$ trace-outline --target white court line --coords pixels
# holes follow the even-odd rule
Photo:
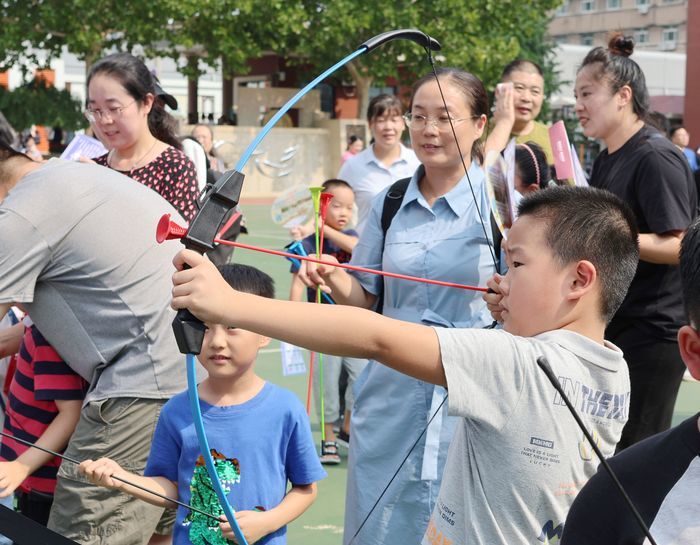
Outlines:
[[[343,534],[343,528],[335,525],[326,524],[324,525],[318,525],[314,526],[304,525],[302,529],[309,530],[318,530],[322,531],[329,530],[334,534]]]

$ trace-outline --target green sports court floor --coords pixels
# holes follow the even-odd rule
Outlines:
[[[336,545],[342,543],[343,514],[347,468],[345,457],[347,453],[341,446],[341,453],[344,457],[342,465],[327,467],[328,477],[319,483],[319,493],[316,501],[306,513],[288,527],[288,541],[290,545]],[[272,223],[269,212],[269,204],[248,203],[244,200],[242,206],[251,234],[240,238],[240,241],[269,248],[280,249],[290,241],[286,231]],[[255,252],[236,249],[234,261],[256,266],[269,274],[275,279],[277,297],[287,299],[290,284],[289,263],[286,259]],[[274,342],[259,357],[257,368],[261,376],[296,393],[305,402],[307,378],[303,375],[283,377],[278,343]],[[674,425],[700,411],[700,383],[684,382],[681,388],[674,418]],[[320,443],[319,425],[313,409],[311,419],[316,443]]]

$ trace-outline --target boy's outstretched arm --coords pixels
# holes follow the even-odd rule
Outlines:
[[[95,485],[113,489],[121,491],[159,507],[176,508],[177,504],[171,502],[112,478],[114,476],[125,479],[133,483],[168,497],[177,498],[178,493],[177,484],[164,477],[145,477],[125,470],[116,462],[108,458],[102,458],[95,461],[91,460],[85,460],[80,465],[80,470]]]
[[[214,265],[206,258],[190,250],[182,250],[173,260],[178,271],[173,276],[173,309],[187,308],[203,322],[219,323],[252,331],[321,353],[373,359],[410,376],[445,387],[446,380],[441,360],[438,339],[433,329],[427,326],[394,320],[364,309],[338,305],[321,305],[274,300],[234,291],[221,276]],[[192,268],[183,270],[185,263]]]
[[[240,528],[249,543],[254,543],[263,537],[276,531],[294,520],[306,511],[315,500],[317,493],[317,485],[313,483],[308,485],[293,486],[279,505],[274,508],[264,512],[254,511],[238,511],[235,515]],[[227,522],[220,525],[224,537],[233,540],[235,536],[229,523]]]
[[[58,413],[36,442],[37,446],[56,451],[62,451],[67,444],[77,424],[80,415],[82,400],[55,400],[57,407]],[[14,460],[7,462],[0,462],[0,498],[8,497],[21,485],[24,480],[52,459],[53,455],[34,448],[29,448]]]

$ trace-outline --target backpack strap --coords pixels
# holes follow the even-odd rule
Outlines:
[[[385,245],[386,234],[390,226],[402,203],[411,178],[404,178],[393,183],[386,194],[384,200],[381,218],[381,224],[383,237],[382,240],[382,253]],[[384,294],[384,281],[381,282],[381,290],[377,297],[375,311],[381,314],[383,310]]]
[[[382,230],[384,238],[393,220],[401,205],[411,178],[404,178],[393,183],[385,196],[381,219]],[[382,242],[382,247],[385,245]]]

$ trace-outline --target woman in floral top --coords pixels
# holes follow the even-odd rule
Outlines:
[[[184,155],[174,129],[175,121],[165,110],[161,102],[155,100],[156,91],[154,78],[142,61],[127,53],[119,53],[102,58],[92,68],[88,77],[88,105],[86,115],[97,136],[110,151],[94,160],[98,163],[121,172],[157,192],[175,207],[186,220],[190,221],[197,210],[198,186],[196,173],[193,163]]]

